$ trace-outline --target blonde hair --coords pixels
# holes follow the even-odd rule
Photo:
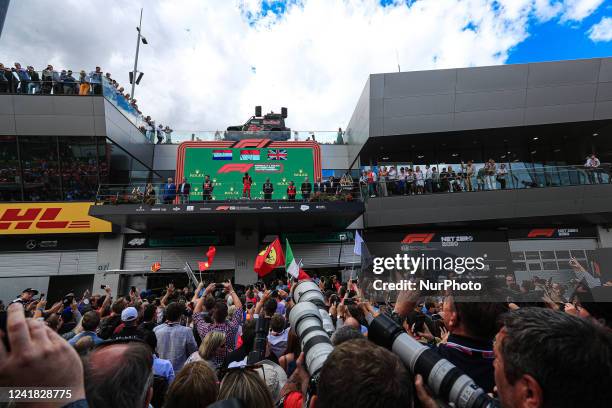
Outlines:
[[[171,384],[168,390],[164,406],[165,408],[184,407],[205,407],[215,402],[218,394],[218,389],[216,375],[206,362],[198,361],[186,365],[180,370]]]
[[[201,344],[199,348],[198,352],[200,356],[203,360],[210,360],[219,347],[225,344],[225,334],[221,332],[216,331],[212,331],[206,335]]]
[[[266,385],[257,372],[247,368],[245,369],[239,369],[228,372],[223,379],[218,396],[218,400],[223,400],[233,398],[237,398],[241,400],[245,408],[273,408],[274,404],[270,393]]]

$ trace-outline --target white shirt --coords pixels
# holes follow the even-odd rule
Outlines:
[[[600,166],[600,162],[599,159],[595,158],[588,158],[585,164],[585,167],[590,167],[595,168]]]
[[[426,168],[425,177],[427,179],[432,179],[432,170],[433,169],[429,168],[427,170]]]

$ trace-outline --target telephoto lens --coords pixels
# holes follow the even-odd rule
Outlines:
[[[469,377],[449,361],[438,356],[435,351],[423,345],[411,337],[389,316],[381,314],[374,319],[371,315],[367,316],[369,325],[368,338],[375,343],[393,351],[411,371],[413,375],[421,374],[437,398],[457,408],[495,408],[500,406],[498,401],[490,397]]]
[[[323,328],[330,337],[334,330],[334,325],[326,308],[323,294],[317,284],[311,281],[302,281],[297,284],[293,290],[293,298],[296,304],[303,302],[309,302],[315,305],[319,310],[319,315],[320,313]]]
[[[329,335],[333,332],[333,324],[325,307],[323,295],[317,285],[310,281],[303,281],[294,286],[293,295],[296,304],[291,310],[289,317],[290,324],[298,336],[305,356],[305,361],[306,367],[311,376],[316,377],[328,356],[333,350]]]

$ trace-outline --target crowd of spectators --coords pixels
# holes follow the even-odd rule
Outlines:
[[[417,292],[401,292],[394,303],[376,303],[367,299],[358,282],[343,282],[335,276],[313,278],[324,295],[326,310],[333,321],[332,350],[324,363],[313,388],[300,340],[287,319],[294,305],[292,291],[295,281],[278,279],[235,288],[230,282],[205,284],[179,289],[170,284],[161,292],[131,290],[127,296],[114,296],[110,286],[95,296],[86,291],[80,299],[70,292],[51,307],[29,287],[5,311],[0,302],[4,346],[0,344],[0,387],[27,386],[72,389],[71,407],[206,407],[218,401],[230,401],[236,406],[252,408],[293,407],[412,407],[438,408],[434,393],[425,384],[425,379],[403,364],[398,356],[368,340],[371,319],[383,313],[401,325],[406,333],[465,372],[483,391],[496,394],[502,407],[607,407],[612,397],[612,320],[609,309],[574,295],[566,302],[465,302],[452,293],[430,298]],[[267,346],[258,350],[258,321],[269,318],[269,331],[263,334]],[[261,351],[263,360],[248,362],[251,354]]]
[[[448,165],[438,166],[429,164],[411,166],[382,165],[377,168],[369,168],[361,172],[360,183],[363,194],[371,197],[395,195],[415,195],[436,193],[484,191],[511,188],[528,188],[540,186],[534,179],[547,177],[552,179],[544,182],[552,184],[557,181],[554,175],[547,175],[545,171],[512,171],[509,164],[503,163],[496,163],[492,158],[485,162],[477,165],[472,161],[462,162],[458,165]],[[584,184],[594,184],[604,182],[604,171],[598,158],[593,154],[586,158],[585,166],[575,166],[576,171],[582,170],[584,174]],[[606,179],[610,180],[609,174]]]
[[[164,141],[171,143],[172,128],[160,124],[156,127],[155,121],[149,116],[143,116],[135,99],[113,78],[109,72],[104,73],[100,67],[96,66],[94,70],[87,73],[84,69],[78,72],[64,69],[58,72],[51,64],[41,71],[37,71],[31,66],[23,67],[19,62],[15,62],[13,68],[0,63],[0,93],[21,94],[66,95],[102,95],[106,91],[110,91],[114,95],[106,95],[120,106],[132,111],[140,117],[139,128],[144,135],[152,142],[162,143]]]

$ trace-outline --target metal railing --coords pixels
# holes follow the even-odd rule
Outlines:
[[[596,168],[588,168],[581,165],[571,166],[544,166],[521,168],[513,168],[509,165],[504,171],[500,172],[499,167],[495,173],[475,170],[469,178],[465,171],[435,172],[431,178],[427,178],[424,170],[418,177],[414,172],[405,174],[403,178],[398,175],[397,178],[384,177],[384,180],[379,179],[375,182],[368,182],[367,175],[361,177],[360,184],[363,196],[372,198],[402,195],[415,195],[466,192],[474,192],[511,189],[541,188],[601,184],[607,184],[612,182],[611,165],[606,163]],[[425,166],[419,166],[422,170]]]
[[[159,143],[168,144],[178,144],[188,141],[221,141],[225,140],[234,141],[253,138],[267,138],[276,141],[314,141],[321,144],[345,144],[345,136],[344,132],[334,131],[298,131],[294,130],[288,131],[228,131],[224,130],[206,131],[190,131],[174,130],[170,135],[166,135],[165,139],[159,141]]]
[[[241,183],[212,183],[212,190],[204,190],[203,185],[191,185],[190,194],[182,194],[179,186],[173,190],[168,190],[165,184],[161,185],[157,184],[150,187],[146,184],[103,184],[99,186],[96,196],[96,204],[108,205],[135,204],[155,205],[160,204],[176,204],[196,202],[226,202],[250,200],[271,202],[290,201],[325,202],[362,200],[361,189],[358,182],[348,181],[341,182],[336,180],[333,185],[328,182],[322,183],[320,187],[315,183],[311,183],[311,189],[302,191],[302,183],[295,183],[296,194],[293,198],[288,195],[288,183],[273,184],[273,192],[269,194],[264,193],[263,183],[254,182],[249,192]]]

